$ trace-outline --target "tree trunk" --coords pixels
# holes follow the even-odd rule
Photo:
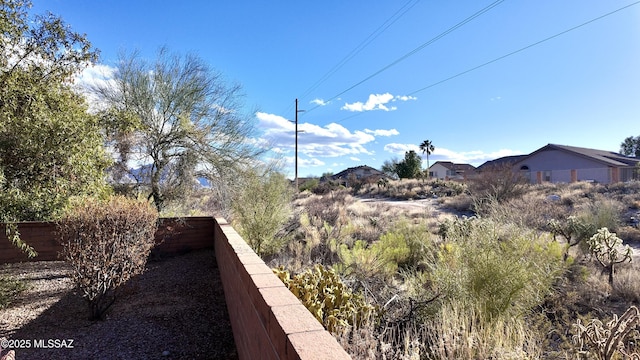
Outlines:
[[[611,263],[609,266],[609,276],[608,280],[610,285],[613,286],[614,268],[614,263]]]

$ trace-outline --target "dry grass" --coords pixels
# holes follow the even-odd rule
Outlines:
[[[429,345],[430,358],[442,360],[511,359],[541,359],[542,338],[525,323],[522,318],[498,319],[492,322],[480,321],[478,315],[470,308],[460,303],[454,302],[443,307],[438,316],[428,323],[427,341]]]

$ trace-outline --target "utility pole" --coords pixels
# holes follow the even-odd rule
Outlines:
[[[296,192],[299,191],[298,176],[298,111],[299,113],[298,106],[298,100],[296,97],[295,102],[295,186]]]
[[[295,183],[296,191],[298,191],[298,137],[298,133],[303,132],[305,131],[303,130],[298,130],[298,114],[299,112],[303,112],[306,110],[299,110],[298,107],[298,100],[296,97],[295,102]]]

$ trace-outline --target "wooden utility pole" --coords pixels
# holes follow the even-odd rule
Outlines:
[[[298,114],[299,112],[303,112],[306,110],[299,110],[298,107],[298,100],[296,97],[295,102],[295,184],[296,190],[297,192],[299,188],[298,185],[298,134],[299,132],[303,132],[303,130],[298,130]]]
[[[296,97],[295,102],[295,186],[297,192],[299,190],[298,177],[298,111],[298,100]]]

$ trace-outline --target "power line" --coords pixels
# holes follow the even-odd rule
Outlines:
[[[497,6],[501,4],[505,0],[498,0],[477,12],[426,42],[409,52],[377,71],[339,93],[331,98],[326,102],[334,100],[340,96],[376,76],[401,62],[449,34],[463,26]],[[318,105],[307,111],[307,113],[321,106]]]
[[[436,82],[407,94],[409,97],[423,91],[431,88],[481,68],[499,61],[511,56],[558,37],[575,30],[612,15],[633,6],[640,4],[640,0],[627,5],[605,14],[575,26],[551,36],[533,43],[531,44],[481,64]],[[362,112],[357,114],[348,116],[336,122],[339,123],[360,115],[365,114]]]
[[[344,57],[317,81],[306,90],[299,98],[302,99],[309,95],[314,90],[326,81],[347,63],[358,54],[396,22],[405,14],[415,6],[418,4],[419,0],[409,0],[399,9],[386,20]],[[290,105],[284,113],[288,113],[291,109],[292,105]]]
[[[349,61],[359,53],[367,46],[388,29],[392,25],[396,22],[419,2],[419,0],[410,0],[406,3],[388,19],[366,38],[324,75],[315,83],[301,95],[302,99],[308,95],[341,68]],[[414,4],[408,5],[413,2]]]
[[[438,85],[486,66],[516,54],[543,43],[590,24],[640,3],[640,0],[610,12],[578,25],[546,38],[526,46],[494,59],[444,79],[414,91],[408,94],[410,96],[418,93]]]

